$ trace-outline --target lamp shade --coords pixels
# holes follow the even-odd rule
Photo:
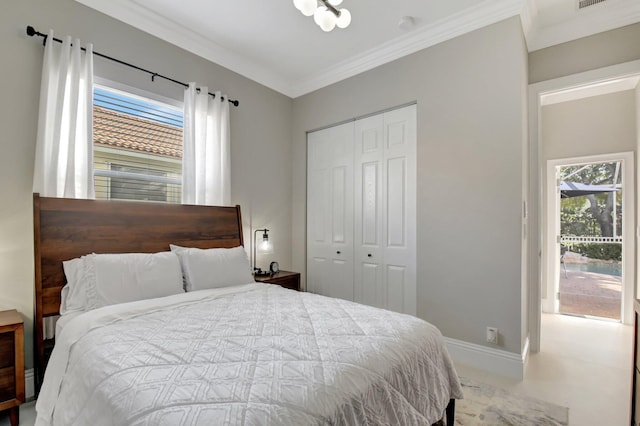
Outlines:
[[[317,0],[294,0],[294,5],[302,14],[306,16],[310,16],[314,14],[317,8]]]
[[[258,243],[257,248],[258,252],[264,254],[268,254],[273,253],[273,245],[267,236],[266,238],[262,238]]]
[[[322,7],[318,8],[314,15],[314,19],[316,23],[320,26],[323,31],[328,32],[334,29],[336,25],[337,17],[330,11],[326,7],[322,6]]]
[[[257,267],[257,253],[266,254],[273,253],[273,246],[270,241],[268,236],[269,230],[265,228],[263,229],[258,229],[254,230],[253,237],[253,270],[255,274],[263,274],[263,271]],[[262,233],[260,237],[258,237],[258,233]]]
[[[349,11],[349,10],[342,8],[344,9],[340,9],[340,15],[337,19],[336,24],[339,28],[343,29],[349,26],[351,22],[351,15]]]

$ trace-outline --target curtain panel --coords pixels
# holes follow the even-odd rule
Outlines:
[[[68,35],[61,44],[53,41],[53,31],[50,31],[44,53],[40,98],[33,190],[44,196],[74,198],[94,198],[92,124],[93,82],[93,57],[91,44],[86,45],[86,52],[82,52],[80,40],[76,39],[72,42]]]
[[[53,40],[53,31],[50,31],[44,51],[34,171],[33,191],[48,197],[83,198],[94,198],[92,120],[93,86],[93,56],[91,43],[86,46],[86,52],[82,52],[80,40],[66,36],[61,45]],[[46,317],[44,321],[44,338],[54,338],[57,317]]]
[[[217,205],[230,205],[230,139],[229,106],[226,95],[216,92],[214,97],[208,95],[208,87],[201,87],[199,93],[194,82],[185,90],[184,103],[183,156],[182,185],[182,204]]]

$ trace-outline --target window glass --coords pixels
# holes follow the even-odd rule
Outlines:
[[[94,86],[94,121],[93,130],[94,152],[94,176],[96,199],[117,199],[180,203],[181,198],[182,148],[183,113],[179,108],[136,95],[102,86]]]

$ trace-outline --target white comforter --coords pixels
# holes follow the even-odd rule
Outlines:
[[[57,340],[37,403],[37,425],[261,425],[358,424],[429,425],[441,418],[449,399],[462,397],[459,381],[439,331],[433,326],[417,318],[340,300],[264,284],[250,284],[242,286],[202,291],[102,308],[79,315],[68,323]]]

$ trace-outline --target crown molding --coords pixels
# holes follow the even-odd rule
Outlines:
[[[541,27],[532,26],[530,31],[527,35],[527,45],[530,52],[592,35],[639,22],[640,18],[640,2],[636,0],[610,0],[606,2],[600,3],[583,10],[577,11],[574,18],[554,25]]]
[[[640,81],[640,75],[633,75],[594,83],[584,86],[573,87],[563,90],[546,94],[540,96],[540,105],[544,106],[598,96],[636,89]]]
[[[537,5],[534,0],[524,0],[522,10],[520,16],[524,35],[528,47],[528,40],[532,35],[535,30],[535,25],[538,14],[538,10]]]
[[[131,0],[74,0],[80,3],[179,47],[270,88],[291,97],[289,83],[277,73],[261,65],[227,49],[195,32],[168,19],[163,17],[151,10]]]
[[[520,16],[528,50],[532,51],[638,22],[640,21],[640,2],[636,0],[609,0],[586,10],[578,11],[573,19],[552,26],[542,27],[536,25],[538,12],[535,0],[484,0],[469,8],[340,62],[315,72],[299,80],[291,80],[277,72],[228,49],[173,21],[162,16],[139,4],[137,0],[74,0],[128,24],[292,98],[298,97],[429,47],[514,16]]]
[[[111,0],[107,2],[100,0],[76,0],[76,1],[213,62],[292,98],[300,96],[410,54],[466,33],[519,14],[522,8],[522,0],[485,0],[475,6],[419,30],[314,73],[306,78],[291,82],[287,81],[275,72],[259,64],[247,59],[156,13],[130,0]]]
[[[522,0],[485,0],[472,7],[443,19],[416,31],[366,51],[356,56],[321,70],[303,79],[293,82],[291,87],[292,97],[297,97],[345,79],[408,55],[513,16],[519,15],[522,9]]]

